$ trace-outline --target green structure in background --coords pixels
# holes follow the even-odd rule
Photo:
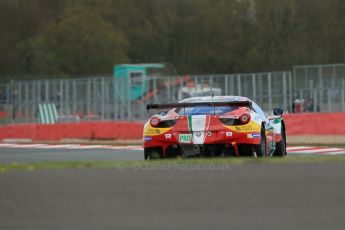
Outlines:
[[[154,74],[159,75],[159,71],[163,71],[166,65],[162,64],[157,64],[126,64],[116,65],[114,68],[114,75],[116,84],[118,91],[116,98],[126,101],[131,101],[138,100],[142,96],[146,94],[149,90],[148,81],[150,76]]]
[[[56,105],[57,104],[51,103],[40,103],[39,105],[38,103],[37,120],[38,122],[42,124],[55,124],[57,120],[58,116]]]

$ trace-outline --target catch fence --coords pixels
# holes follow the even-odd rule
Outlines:
[[[313,101],[310,112],[315,112],[319,111],[324,112],[332,112],[345,111],[345,64],[330,64],[328,65],[313,65],[295,66],[293,69],[293,76],[294,100],[299,100],[304,101],[307,103]]]
[[[0,121],[7,123],[45,123],[68,122],[125,120],[140,121],[147,119],[149,115],[146,110],[146,103],[166,103],[177,102],[182,99],[193,96],[220,95],[239,95],[248,97],[258,103],[267,113],[271,113],[276,106],[287,112],[332,112],[345,111],[345,63],[337,65],[299,66],[294,67],[293,71],[243,74],[176,76],[163,76],[155,75],[149,76],[144,79],[137,76],[127,78],[99,77],[68,79],[13,81],[5,85],[0,85]]]

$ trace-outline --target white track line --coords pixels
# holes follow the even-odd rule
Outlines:
[[[345,150],[337,152],[335,152],[327,153],[330,155],[340,155],[345,154]]]
[[[72,144],[74,145],[46,145],[41,147],[39,146],[35,148],[42,149],[71,149],[80,148],[80,145],[76,145]]]
[[[318,149],[312,148],[311,149],[299,150],[292,151],[288,151],[288,153],[321,153],[334,152],[341,151],[344,149],[334,148],[322,148]]]
[[[285,148],[288,150],[286,151],[291,151],[303,149],[309,148],[313,148],[315,147],[305,146],[292,146],[294,147],[289,147]]]
[[[45,144],[3,144],[5,145],[1,144],[0,147],[13,148],[42,148],[48,145]]]

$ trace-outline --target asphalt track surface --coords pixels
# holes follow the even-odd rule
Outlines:
[[[234,165],[215,165],[199,167],[150,168],[116,169],[78,169],[22,171],[13,171],[0,173],[0,229],[30,229],[34,230],[59,229],[145,229],[284,229],[345,229],[345,164],[338,162],[323,163],[250,164]],[[143,152],[138,150],[76,149],[50,149],[0,148],[0,163],[19,162],[30,162],[64,160],[143,160]]]
[[[144,160],[144,154],[141,146],[90,146],[68,145],[10,145],[12,147],[7,147],[3,144],[0,144],[0,163],[22,162],[20,163],[30,162],[64,161],[79,161],[98,160],[102,161],[113,160]],[[288,152],[288,156],[297,156],[340,155],[345,155],[345,149],[312,147],[289,147]]]
[[[0,163],[23,162],[34,162],[57,161],[72,161],[95,160],[100,160],[104,161],[109,160],[144,160],[144,155],[143,151],[126,150],[102,149],[45,149],[23,148],[0,148]]]
[[[254,164],[232,165],[228,168],[216,169],[133,169],[120,170],[114,169],[44,170],[0,173],[0,229],[29,229],[36,230],[73,229],[77,230],[94,229],[173,229],[288,229],[344,229],[345,223],[345,168],[343,163],[311,163],[307,164]]]

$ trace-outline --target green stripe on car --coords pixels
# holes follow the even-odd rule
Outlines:
[[[193,130],[192,125],[192,116],[189,115],[188,118],[188,123],[189,131],[191,132]]]

